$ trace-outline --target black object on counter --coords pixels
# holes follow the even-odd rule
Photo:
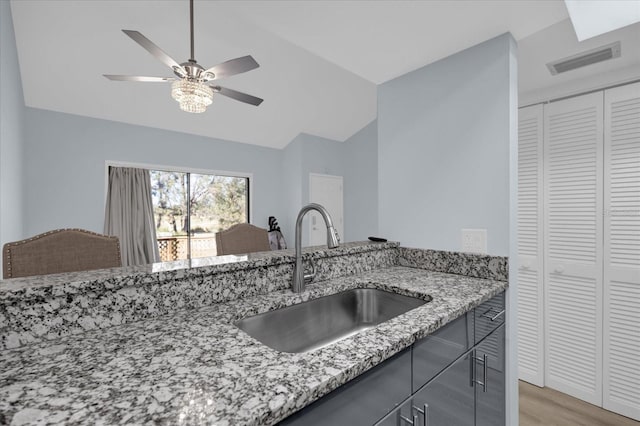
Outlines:
[[[386,241],[388,240],[383,238],[370,236],[371,237],[368,237],[369,240],[375,242],[388,242]]]
[[[269,216],[268,221],[269,227],[269,231],[281,231],[280,227],[278,226],[277,219],[273,216]]]
[[[279,226],[275,217],[269,216],[268,220],[269,226],[268,237],[271,250],[279,250],[287,248],[286,242]]]

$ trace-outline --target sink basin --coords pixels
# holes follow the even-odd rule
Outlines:
[[[375,289],[353,289],[250,317],[237,321],[236,326],[264,344],[278,351],[293,353],[306,352],[323,347],[364,330],[368,329],[426,303],[426,300],[406,296]]]

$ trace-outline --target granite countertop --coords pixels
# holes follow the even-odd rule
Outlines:
[[[250,254],[217,256],[122,267],[86,271],[15,278],[0,281],[0,301],[15,299],[38,298],[50,295],[73,294],[83,291],[102,291],[106,289],[112,290],[129,286],[133,283],[160,282],[170,279],[182,279],[192,277],[200,277],[215,273],[235,271],[241,272],[251,269],[289,263],[295,260],[295,249],[290,249],[250,253]],[[311,246],[302,248],[302,255],[305,260],[321,257],[334,257],[383,249],[400,247],[398,242],[373,243],[369,242],[350,242],[341,244],[338,248],[329,250],[324,246]]]
[[[134,423],[244,425],[269,425],[274,424],[401,350],[505,289],[508,283],[397,266],[311,284],[301,295],[285,290],[172,314],[0,352],[0,424],[41,424],[56,423],[115,424]],[[433,297],[431,302],[368,330],[312,352],[298,354],[282,353],[268,348],[235,327],[233,321],[247,316],[351,288],[363,287],[383,289],[423,298]]]

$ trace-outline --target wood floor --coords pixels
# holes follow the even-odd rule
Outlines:
[[[520,381],[519,386],[519,422],[520,426],[535,426],[540,425],[553,426],[640,426],[640,422],[616,414],[572,397],[549,388],[542,388]]]

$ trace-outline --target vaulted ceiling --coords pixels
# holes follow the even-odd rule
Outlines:
[[[219,96],[204,114],[190,114],[180,111],[177,104],[170,96],[170,84],[115,82],[105,79],[102,74],[172,76],[170,70],[122,33],[121,29],[138,30],[180,63],[189,57],[189,20],[187,0],[76,1],[60,0],[11,1],[25,101],[27,106],[278,148],[284,147],[300,132],[343,141],[376,118],[376,85],[508,31],[519,41],[554,25],[568,25],[566,8],[563,1],[433,1],[195,1],[195,57],[204,68],[250,53],[260,65],[258,69],[220,81],[223,86],[265,98],[263,105],[254,107]]]

